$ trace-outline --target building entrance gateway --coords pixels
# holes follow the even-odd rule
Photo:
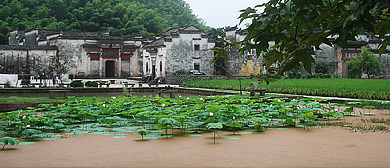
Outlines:
[[[106,78],[111,78],[115,77],[115,62],[113,61],[106,61],[106,66],[105,64],[106,70]]]

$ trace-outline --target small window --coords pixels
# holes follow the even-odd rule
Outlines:
[[[194,51],[200,51],[200,45],[194,45]]]
[[[163,64],[161,60],[160,62],[160,72],[164,71],[163,70]]]
[[[146,62],[146,72],[149,72],[148,62]]]

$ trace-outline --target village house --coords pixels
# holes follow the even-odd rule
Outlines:
[[[179,27],[170,29],[160,34],[152,41],[142,47],[143,65],[143,71],[145,76],[151,76],[153,80],[156,77],[164,77],[167,75],[173,74],[178,71],[181,70],[188,72],[192,70],[196,70],[208,75],[213,75],[214,71],[214,65],[212,62],[214,54],[210,49],[216,44],[210,40],[205,32],[194,26],[187,26],[185,27]]]
[[[264,61],[262,56],[266,53],[260,53],[260,57],[257,57],[255,48],[248,52],[246,51],[241,57],[238,53],[238,51],[235,47],[233,50],[227,53],[229,59],[228,63],[224,62],[218,62],[222,65],[218,67],[223,67],[227,76],[248,76],[252,74],[256,75],[262,73],[271,72],[278,67],[276,63],[272,65],[269,69],[265,69],[263,65]],[[244,40],[247,34],[248,33],[236,27],[227,27],[224,29],[225,33],[225,40],[233,40],[234,42],[238,42]],[[270,44],[271,47],[274,44]]]
[[[383,39],[374,38],[370,38],[370,34],[366,33],[367,34],[361,34],[356,37],[356,41],[348,41],[346,49],[336,44],[334,44],[331,46],[324,44],[320,45],[320,50],[316,50],[314,58],[315,58],[316,62],[324,62],[328,63],[330,68],[330,72],[338,75],[343,78],[348,78],[348,69],[347,62],[353,59],[362,52],[361,48],[364,47],[368,48],[372,52],[376,55],[379,55],[379,49],[378,51],[379,46]],[[382,69],[382,77],[390,76],[390,52],[387,51],[381,55],[380,62],[383,64]],[[388,45],[388,51],[390,48]]]
[[[150,40],[143,39],[141,35],[111,36],[108,31],[93,32],[64,31],[35,29],[23,31],[15,30],[10,32],[9,45],[0,45],[0,73],[25,74],[45,74],[49,77],[56,76],[64,72],[57,72],[56,61],[64,61],[69,60],[69,64],[62,64],[69,67],[69,71],[65,73],[82,78],[126,78],[130,76],[150,76],[152,80],[156,77],[165,77],[180,71],[188,72],[195,70],[208,75],[247,76],[253,74],[271,72],[278,67],[276,63],[266,70],[263,64],[262,52],[258,58],[255,51],[245,52],[243,56],[239,56],[236,49],[228,53],[229,62],[219,61],[212,63],[214,53],[210,49],[216,44],[208,38],[206,33],[194,26],[188,26],[169,29]],[[361,51],[362,46],[369,48],[371,52],[378,54],[378,49],[381,39],[371,39],[368,34],[362,34],[356,37],[357,41],[348,42],[345,49],[336,44],[329,46],[324,44],[319,47],[322,49],[315,49],[315,62],[325,62],[329,64],[330,72],[344,78],[348,78],[348,67],[346,62],[356,57]],[[242,41],[247,33],[234,27],[226,27],[225,32],[226,40]],[[390,76],[390,52],[386,52],[381,56],[382,70],[382,76]]]
[[[348,78],[348,69],[347,62],[355,58],[358,54],[362,52],[361,47],[365,47],[370,49],[370,51],[377,55],[379,54],[378,48],[382,40],[369,38],[369,34],[361,34],[356,37],[356,41],[349,41],[346,48],[343,48],[336,44],[334,44],[331,46],[324,44],[320,45],[320,49],[315,49],[315,55],[313,55],[314,59],[318,62],[325,62],[329,65],[331,74],[336,74],[343,78]],[[263,57],[264,53],[260,53],[260,57],[257,58],[255,50],[249,52],[245,52],[243,56],[238,56],[237,50],[232,50],[234,51],[228,53],[229,62],[224,66],[228,74],[233,75],[242,75],[246,76],[252,74],[256,74],[269,72],[277,68],[276,64],[272,65],[267,71],[263,65]],[[226,27],[225,30],[225,39],[227,40],[242,41],[245,37],[247,33],[234,27]],[[383,65],[382,70],[382,77],[390,76],[390,52],[388,51],[381,55],[380,61]],[[273,45],[272,41],[269,45],[272,46]]]
[[[34,69],[33,65],[45,65],[45,67],[49,67],[52,62],[53,58],[58,54],[58,46],[26,46],[4,45],[0,45],[0,73],[6,72],[12,74],[30,74]]]
[[[29,58],[39,56],[42,61],[58,57],[60,62],[63,59],[70,59],[74,64],[68,73],[80,77],[103,78],[125,78],[129,76],[138,76],[142,75],[142,69],[139,65],[141,60],[139,51],[143,40],[141,35],[114,36],[110,36],[109,31],[97,32],[62,31],[33,29],[32,30],[22,31],[15,30],[10,33],[9,42],[9,46],[0,46],[0,54],[5,57],[13,57],[14,60],[16,53],[20,57],[26,58],[28,52],[20,52],[33,47],[34,52],[29,52]],[[0,59],[0,64],[5,64]]]

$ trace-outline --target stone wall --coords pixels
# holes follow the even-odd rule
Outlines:
[[[212,75],[214,72],[214,63],[212,63],[214,55],[213,51],[209,49],[215,46],[214,45],[210,46],[209,47],[207,41],[205,44],[201,45],[200,58],[201,58],[200,71],[208,75]]]
[[[320,62],[324,62],[328,64],[329,65],[329,69],[332,74],[335,73],[337,73],[338,63],[337,51],[335,46],[330,46],[325,44],[321,44],[320,47],[320,49],[315,51],[315,59],[317,63]]]
[[[84,40],[79,40],[61,39],[57,39],[49,42],[51,43],[49,44],[58,46],[59,50],[59,54],[64,56],[65,57],[70,60],[73,60],[72,65],[69,65],[73,68],[67,73],[78,75],[80,71],[80,73],[89,74],[87,70],[87,66],[86,66],[89,61],[89,59],[85,52],[83,52],[83,48],[80,46],[84,44]]]
[[[169,75],[167,76],[166,77],[166,83],[171,84],[182,84],[183,82],[192,81],[197,81],[207,79],[218,79],[224,76],[220,76],[210,75],[212,76],[206,75],[198,75],[200,76],[192,75]]]
[[[383,64],[382,69],[382,76],[385,77],[390,76],[390,53],[385,53],[381,55],[381,60],[379,61]]]
[[[53,63],[52,60],[57,54],[57,46],[27,46],[5,45],[0,45],[0,73],[21,74],[36,73],[33,68],[43,66],[47,68]]]
[[[166,65],[166,70],[168,74],[171,74],[178,70],[184,70],[188,72],[193,68],[192,61],[193,63],[192,57],[194,56],[193,49],[193,45],[191,41],[181,40],[180,39],[178,43],[173,43],[171,47],[167,48]]]

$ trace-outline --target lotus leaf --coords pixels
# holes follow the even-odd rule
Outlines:
[[[206,126],[207,129],[222,129],[223,128],[223,124],[219,122],[220,123],[208,123]]]
[[[149,131],[145,129],[139,129],[133,133],[136,135],[140,135],[143,142],[143,137],[150,134],[150,131]]]
[[[295,126],[295,123],[292,118],[287,118],[286,120],[286,124],[289,126]]]
[[[241,138],[232,137],[228,137],[227,139],[236,140],[240,140]]]
[[[21,142],[17,145],[22,146],[23,146],[35,144],[35,142]]]
[[[372,106],[364,106],[363,109],[374,109],[376,107]]]
[[[31,138],[44,137],[45,135],[42,131],[34,129],[27,129],[22,132],[23,137],[27,138]]]
[[[236,120],[232,120],[228,123],[230,124],[225,125],[232,128],[233,128],[233,136],[235,133],[235,128],[241,128],[242,126],[242,124],[238,122],[234,121]]]
[[[265,130],[265,127],[264,127],[260,124],[255,124],[254,127],[257,131],[262,132],[266,131]]]
[[[2,151],[6,145],[15,145],[19,144],[19,141],[17,139],[10,137],[2,137],[4,138],[0,138],[0,143],[1,143],[3,144]]]
[[[333,115],[333,117],[338,119],[343,117],[344,115],[341,113],[337,113]]]

